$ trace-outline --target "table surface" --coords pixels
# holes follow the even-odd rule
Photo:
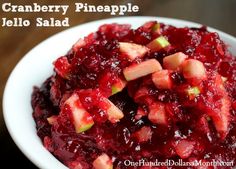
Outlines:
[[[159,16],[183,19],[200,23],[216,28],[232,35],[236,37],[236,24],[235,20],[236,16],[236,0],[144,0],[146,1],[138,0],[112,0],[114,1],[105,0],[101,1],[97,0],[89,0],[85,1],[79,1],[80,2],[97,5],[122,4],[130,3],[139,5],[140,9],[138,13],[132,13],[128,15],[149,16]],[[64,27],[42,28],[36,28],[34,25],[29,27],[24,27],[12,28],[0,27],[0,104],[2,104],[2,95],[6,81],[10,73],[19,60],[32,48],[39,43],[50,36],[67,28]],[[21,17],[25,19],[33,20],[37,17],[49,18],[50,17],[60,18],[69,17],[70,19],[70,26],[78,25],[87,22],[112,17],[109,13],[101,13],[97,14],[93,13],[74,13],[74,3],[78,1],[67,1],[45,0],[38,1],[33,1],[39,4],[61,4],[67,4],[71,6],[66,16],[63,16],[59,13],[20,13],[16,15],[16,13],[7,13],[0,10],[0,16],[8,18]],[[17,165],[21,168],[36,168],[18,149],[10,137],[5,126],[2,115],[2,109],[0,109],[0,127],[1,165],[5,166],[6,164],[10,169]],[[26,3],[22,0],[12,0],[11,4],[32,4],[30,3]]]

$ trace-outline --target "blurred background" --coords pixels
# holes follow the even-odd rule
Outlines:
[[[118,17],[116,16],[112,16],[108,13],[75,13],[74,2],[82,2],[97,5],[126,4],[129,2],[138,5],[140,9],[138,13],[129,13],[129,15],[146,16],[161,16],[182,19],[196,22],[219,29],[236,37],[236,24],[235,20],[236,16],[236,0],[144,0],[102,0],[104,1],[96,0],[84,0],[76,1],[72,0],[68,1],[48,0],[34,0],[40,5],[46,4],[51,5],[58,4],[71,5],[65,16],[60,13],[8,13],[4,12],[0,8],[1,24],[4,17],[11,19],[15,17],[21,17],[33,21],[37,17],[49,18],[53,17],[57,19],[62,19],[65,17],[70,17],[70,27],[91,21],[113,17]],[[50,36],[67,28],[67,27],[37,27],[33,24],[29,27],[0,27],[0,105],[2,108],[2,97],[6,81],[10,73],[19,60],[31,49],[36,45]],[[12,168],[16,165],[20,168],[36,168],[18,149],[8,134],[2,115],[2,109],[0,109],[0,134],[1,166],[9,166],[6,168]],[[32,4],[32,2],[23,0],[1,0],[1,6],[5,1],[20,5],[28,4]]]

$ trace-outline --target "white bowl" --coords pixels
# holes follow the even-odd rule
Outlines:
[[[9,78],[5,88],[3,100],[3,108],[5,121],[10,134],[17,145],[21,150],[34,164],[40,168],[49,169],[66,169],[66,167],[44,148],[42,143],[36,133],[35,123],[32,117],[31,99],[32,89],[34,85],[40,86],[44,81],[48,77],[52,74],[53,70],[52,62],[60,56],[64,55],[77,40],[79,37],[83,37],[93,31],[96,31],[99,26],[106,23],[126,23],[130,24],[134,27],[138,27],[147,21],[154,20],[179,27],[189,26],[190,27],[199,27],[202,25],[195,23],[181,20],[158,17],[123,17],[119,18],[106,19],[83,24],[69,29],[53,36],[42,42],[25,55],[21,61],[17,65],[12,72]],[[236,38],[213,28],[208,28],[209,31],[218,32],[220,36],[226,43],[230,45],[230,51],[236,56]]]

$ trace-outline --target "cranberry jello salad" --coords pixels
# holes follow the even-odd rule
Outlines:
[[[195,28],[179,28],[154,21],[150,21],[136,29],[132,29],[130,25],[124,24],[107,24],[100,26],[98,30],[79,40],[74,44],[67,54],[54,61],[54,74],[45,81],[41,87],[34,87],[32,98],[33,116],[36,124],[37,132],[45,147],[49,151],[59,160],[71,169],[114,169],[183,168],[187,166],[157,166],[127,165],[141,160],[150,162],[171,160],[175,161],[192,162],[196,161],[207,162],[218,161],[220,165],[231,161],[230,166],[188,166],[188,168],[233,168],[236,164],[236,58],[229,52],[228,47],[219,37],[217,33],[207,31],[207,27]]]

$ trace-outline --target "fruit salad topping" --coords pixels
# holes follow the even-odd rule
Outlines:
[[[217,33],[208,32],[206,28],[179,28],[152,21],[132,30],[130,25],[112,24],[104,24],[95,32],[77,41],[66,55],[58,58],[54,63],[54,74],[46,80],[40,88],[35,87],[32,97],[33,116],[35,120],[38,134],[46,148],[57,158],[71,169],[126,169],[125,160],[136,161],[141,160],[150,161],[171,159],[175,161],[181,159],[187,162],[198,160],[209,162],[215,159],[225,162],[230,161],[236,162],[236,60],[228,50],[226,45],[220,39]],[[144,169],[144,166],[136,166],[137,169]],[[167,168],[178,168],[173,165]]]

